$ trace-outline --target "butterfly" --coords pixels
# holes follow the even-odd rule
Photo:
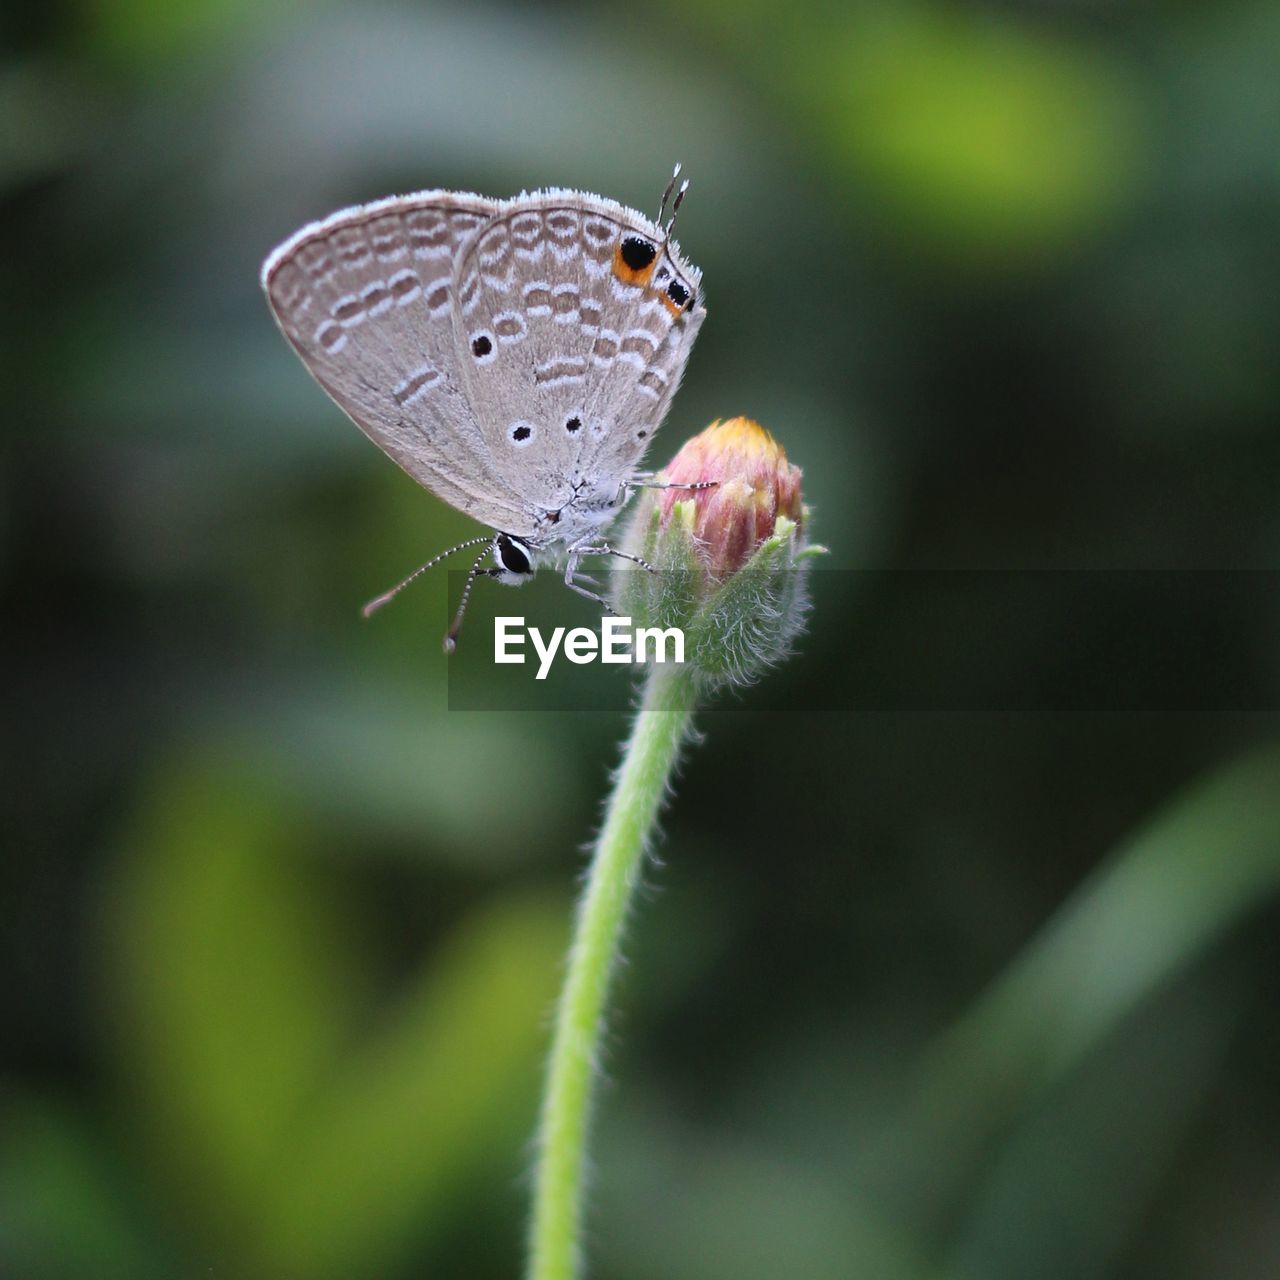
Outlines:
[[[636,560],[605,541],[605,531],[637,488],[653,480],[639,465],[674,396],[705,314],[699,270],[683,257],[671,233],[688,185],[677,164],[655,220],[598,195],[552,188],[503,200],[437,189],[348,208],[302,228],[272,252],[262,267],[261,282],[278,326],[317,382],[367,436],[424,488],[494,531],[443,551],[365,607],[366,616],[447,555],[480,545],[444,646],[453,652],[473,583],[482,575],[513,585],[528,581],[541,562],[562,562],[566,586],[603,603],[578,568],[584,555],[611,555]]]

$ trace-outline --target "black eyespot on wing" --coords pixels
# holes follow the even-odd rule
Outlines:
[[[637,439],[641,440],[645,439],[648,433],[644,430],[639,430],[637,433]]]
[[[522,545],[503,533],[497,540],[498,557],[503,568],[509,572],[520,574],[527,574],[531,572],[531,563]]]
[[[673,280],[667,289],[668,296],[677,306],[684,307],[691,297],[690,291],[678,280]]]
[[[511,434],[513,440],[520,442],[527,440],[532,433],[531,427],[522,423],[513,428]]]
[[[582,425],[581,418],[575,415],[568,418],[565,424],[565,428],[569,433],[574,434],[580,430]]]
[[[488,355],[492,350],[492,342],[488,336],[483,334],[478,336],[472,341],[471,348],[474,356],[481,358]]]
[[[639,271],[649,266],[653,261],[657,254],[656,246],[647,240],[634,236],[628,236],[622,240],[620,248],[621,257],[626,266],[634,271]]]

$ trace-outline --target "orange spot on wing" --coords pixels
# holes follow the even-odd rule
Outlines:
[[[654,258],[646,267],[634,269],[627,264],[623,257],[622,245],[620,242],[614,253],[612,268],[614,275],[622,282],[629,285],[648,286],[660,256],[656,254]]]

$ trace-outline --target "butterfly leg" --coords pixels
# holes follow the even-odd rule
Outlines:
[[[604,607],[608,607],[609,603],[603,596],[587,587],[582,585],[566,576],[565,584],[576,593]]]
[[[654,567],[642,558],[610,546],[606,543],[596,546],[586,546],[575,549],[571,558],[576,568],[576,557],[588,555],[608,555],[627,560],[636,564],[650,573],[658,572]]]
[[[575,547],[570,549],[566,563],[563,579],[566,586],[575,592],[603,606],[608,607],[608,601],[600,594],[590,588],[600,585],[593,578],[579,572],[579,565],[581,557],[584,552],[582,548]],[[585,581],[589,586],[580,585]]]
[[[655,473],[639,473],[638,475],[625,482],[622,487],[624,497],[627,490],[641,488],[658,490],[679,489],[694,491],[716,487],[719,482],[715,480],[683,483],[677,482],[658,481]]]
[[[582,557],[590,555],[608,555],[633,562],[650,573],[657,573],[656,569],[642,558],[612,547],[607,544],[601,544],[597,546],[576,546],[570,549],[565,569],[564,578],[565,585],[575,592],[608,608],[609,601],[599,593],[581,584],[585,581],[593,587],[599,585],[595,580],[577,570]]]

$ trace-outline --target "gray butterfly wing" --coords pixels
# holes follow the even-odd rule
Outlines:
[[[270,254],[262,269],[262,283],[278,325],[316,380],[357,425],[410,475],[449,504],[498,529],[529,522],[494,470],[487,442],[472,413],[458,366],[452,288],[454,262],[466,241],[501,206],[495,201],[469,194],[431,191],[350,208],[304,228]]]
[[[581,530],[574,527],[573,495],[613,492],[635,472],[674,395],[705,312],[700,295],[701,276],[655,223],[609,200],[576,192],[551,191],[507,201],[461,248],[454,269],[456,317],[463,356],[462,380],[488,449],[522,499],[538,513],[531,535],[572,540]]]

